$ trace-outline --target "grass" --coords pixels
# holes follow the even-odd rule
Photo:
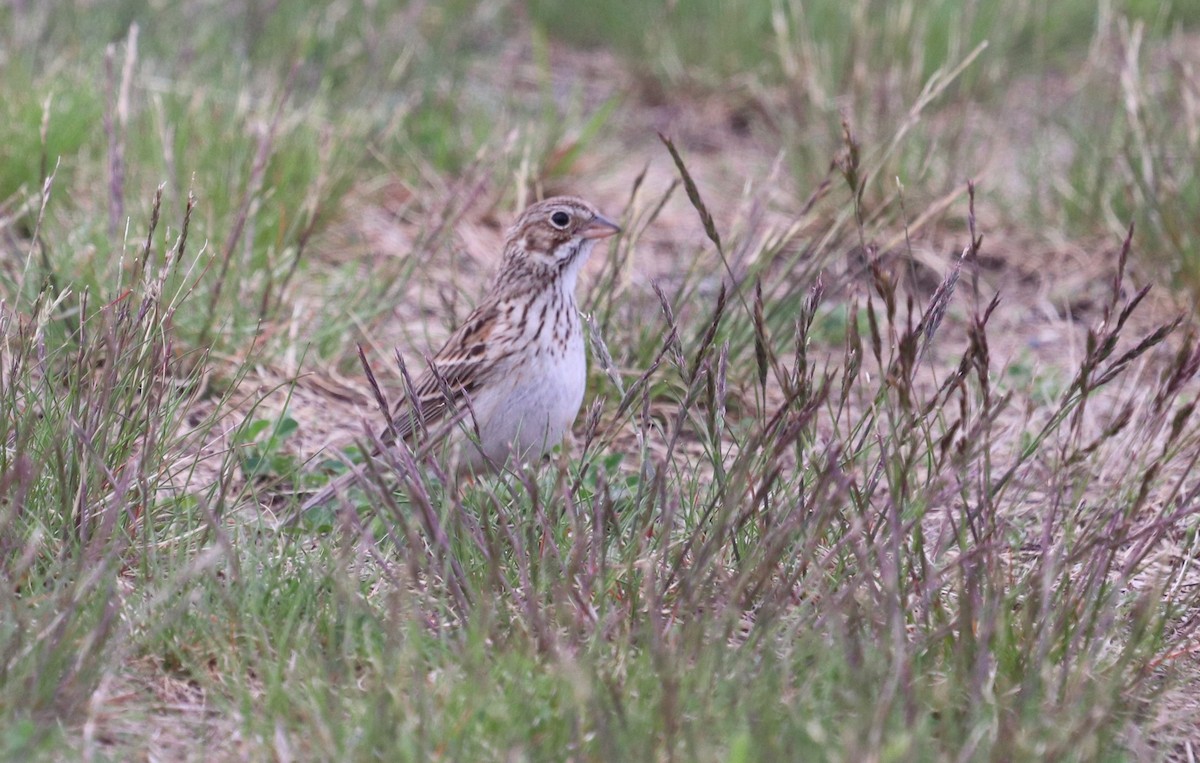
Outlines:
[[[1192,320],[1174,317],[1165,295],[1194,288],[1194,169],[1177,158],[1194,146],[1187,44],[1199,20],[1187,4],[1015,4],[1001,16],[987,6],[762,2],[521,6],[486,0],[445,6],[335,3],[9,4],[3,128],[0,389],[0,754],[6,759],[566,759],[767,760],[1186,759],[1197,730],[1188,703],[1197,683],[1196,505],[1190,475],[1200,444],[1193,413],[1199,357]],[[315,453],[325,425],[365,445],[370,431],[338,401],[370,398],[358,380],[311,391],[330,368],[356,374],[355,342],[393,395],[392,344],[414,362],[477,298],[484,252],[517,207],[542,192],[592,189],[626,228],[582,285],[593,362],[574,447],[499,478],[448,486],[438,463],[393,450],[369,468],[353,504],[285,531],[280,522],[337,464]],[[1026,240],[1070,242],[1091,273],[1059,319],[1041,321],[1043,284],[1075,273],[1051,266],[1028,288]],[[1063,97],[1008,114],[1026,89]],[[1064,332],[1047,354],[1025,338],[1048,328]],[[988,160],[1027,170],[990,182]]]

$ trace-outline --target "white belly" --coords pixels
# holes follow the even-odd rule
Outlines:
[[[582,336],[576,331],[576,341],[571,341],[562,353],[546,353],[526,361],[519,370],[514,368],[508,384],[496,385],[495,394],[473,402],[479,433],[479,445],[469,444],[462,451],[463,466],[474,468],[486,467],[489,460],[499,465],[512,461],[531,461],[537,459],[560,442],[573,424],[582,403],[586,382],[586,358]]]

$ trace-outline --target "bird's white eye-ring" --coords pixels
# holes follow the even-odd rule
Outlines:
[[[563,211],[557,211],[551,215],[550,220],[555,227],[559,229],[565,229],[570,222],[570,218],[569,214]]]

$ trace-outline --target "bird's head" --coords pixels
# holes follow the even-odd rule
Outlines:
[[[576,272],[598,240],[617,234],[621,230],[617,224],[600,213],[593,205],[579,198],[563,196],[552,198],[533,204],[524,211],[509,230],[506,248],[506,265],[516,264],[513,260],[523,260],[523,264],[540,271]]]

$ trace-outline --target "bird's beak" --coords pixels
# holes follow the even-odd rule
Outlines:
[[[616,223],[602,215],[597,213],[587,225],[581,230],[579,235],[585,239],[602,239],[619,233],[621,229]]]

